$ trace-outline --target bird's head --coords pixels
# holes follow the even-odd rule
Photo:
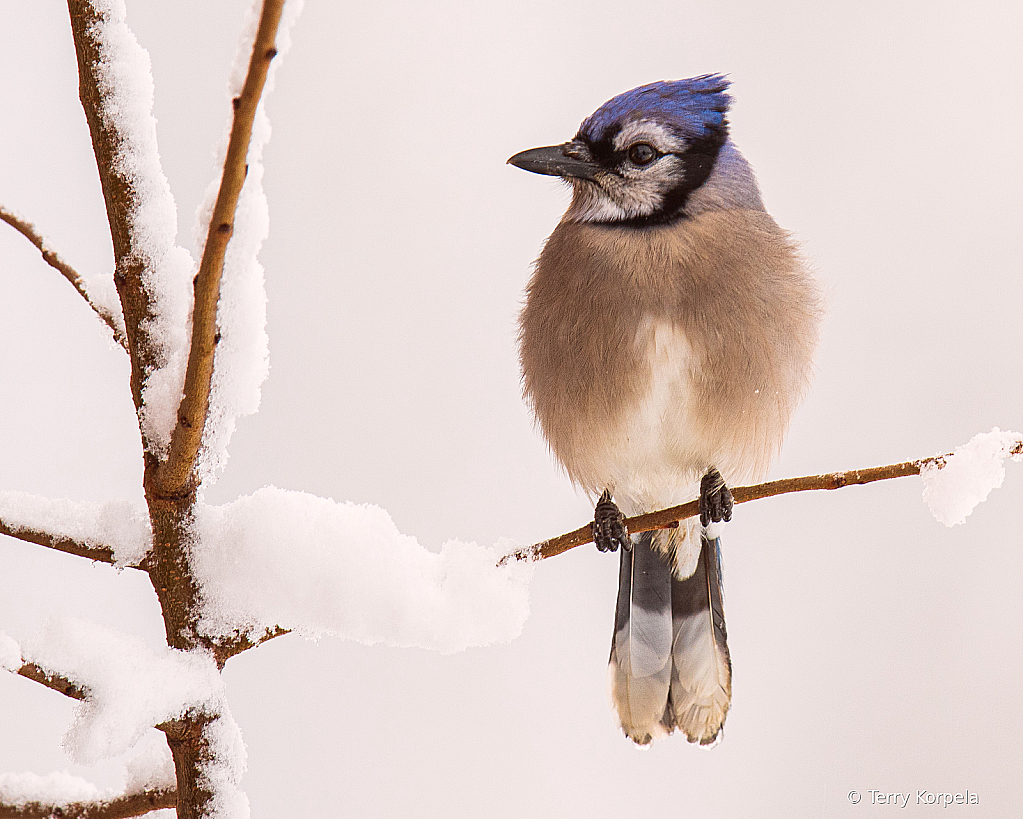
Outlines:
[[[727,111],[731,100],[726,91],[730,81],[717,73],[682,80],[654,82],[618,95],[602,105],[584,121],[575,137],[564,144],[523,151],[507,160],[510,164],[537,173],[559,176],[571,182],[575,193],[567,217],[576,221],[642,226],[671,222],[686,215],[686,207],[691,195],[707,181],[728,138]]]

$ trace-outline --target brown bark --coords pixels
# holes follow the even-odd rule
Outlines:
[[[161,606],[168,645],[179,650],[188,650],[201,646],[212,649],[212,642],[199,636],[195,626],[200,604],[199,589],[189,565],[190,526],[196,497],[194,491],[180,498],[163,498],[155,494],[150,481],[154,471],[147,469],[144,477],[154,539],[149,571],[151,581]]]
[[[88,694],[88,690],[56,673],[51,672],[32,662],[22,664],[16,673],[26,678],[37,682],[70,698],[84,700]]]
[[[263,634],[257,637],[239,633],[231,637],[219,639],[213,650],[215,659],[219,668],[223,668],[229,658],[259,645],[274,638],[288,634],[290,630],[276,626],[272,628],[266,628]]]
[[[205,813],[204,808],[214,796],[207,783],[207,778],[203,773],[203,768],[210,763],[212,755],[203,730],[213,719],[201,716],[177,721],[169,726],[159,726],[165,731],[175,767],[177,786],[177,819],[199,819]]]
[[[42,530],[26,528],[12,525],[0,519],[0,534],[5,535],[70,554],[87,558],[93,560],[113,564],[114,560],[113,548],[107,546],[99,545],[90,545],[83,542],[49,533]]]

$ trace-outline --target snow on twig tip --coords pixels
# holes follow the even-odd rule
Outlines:
[[[1004,460],[1008,457],[1018,460],[1023,459],[1023,434],[1009,431],[1004,432],[995,427],[991,432],[978,434],[969,442],[957,448],[952,455],[923,464],[920,474],[924,484],[923,498],[936,519],[947,526],[961,525],[977,505],[985,500],[992,490],[1001,486],[1005,477]]]

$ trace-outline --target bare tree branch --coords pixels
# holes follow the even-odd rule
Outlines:
[[[20,805],[0,804],[0,819],[73,819],[125,819],[143,815],[156,810],[175,807],[178,801],[175,788],[163,788],[143,791],[119,796],[112,799],[92,802],[81,802],[58,805],[49,805],[38,802],[30,802]]]
[[[234,117],[220,187],[211,219],[199,271],[194,281],[194,303],[191,344],[186,373],[183,397],[178,412],[178,422],[173,432],[168,459],[159,468],[157,484],[161,493],[169,495],[181,494],[191,482],[208,415],[214,359],[217,341],[217,309],[226,250],[234,229],[235,211],[247,171],[247,157],[255,114],[263,91],[270,64],[277,53],[275,42],[285,0],[265,0],[243,90],[233,101]]]
[[[83,542],[35,529],[20,527],[9,523],[0,518],[0,535],[5,535],[70,554],[110,564],[115,563],[113,548],[106,546],[89,545]]]
[[[39,683],[68,697],[79,700],[84,700],[88,693],[88,689],[81,686],[56,673],[48,671],[33,662],[26,662],[14,672],[21,676]]]
[[[76,289],[97,315],[110,329],[116,342],[127,351],[127,341],[116,317],[93,301],[89,295],[83,279],[56,251],[52,249],[31,223],[0,205],[0,219],[10,225],[32,243],[40,252],[44,261],[63,275]]]
[[[732,497],[737,504],[782,494],[815,490],[833,490],[848,486],[920,474],[922,467],[933,464],[941,468],[952,455],[948,454],[906,462],[857,470],[783,479],[756,485],[731,488]],[[519,550],[502,558],[498,565],[504,565],[513,560],[537,560],[552,557],[593,541],[590,523],[573,531]],[[695,500],[684,504],[625,519],[627,530],[633,533],[676,527],[679,521],[699,514],[699,501]],[[1023,441],[1019,441],[1007,454],[1012,455],[1023,454]]]

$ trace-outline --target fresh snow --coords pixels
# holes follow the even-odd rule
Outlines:
[[[204,735],[212,761],[203,772],[205,783],[213,794],[206,815],[216,819],[246,819],[250,816],[248,796],[238,787],[246,769],[247,754],[238,725],[224,707],[223,715],[206,725]]]
[[[1005,476],[1004,459],[1010,456],[1010,450],[1023,440],[1019,433],[1000,431],[996,426],[991,432],[978,434],[969,442],[957,448],[952,456],[945,459],[944,465],[928,464],[920,472],[924,484],[923,497],[935,518],[947,526],[962,524],[975,507],[986,499],[992,490],[1001,486]],[[1017,461],[1023,459],[1023,455],[1018,454],[1011,456]]]
[[[105,123],[119,134],[116,168],[131,179],[140,197],[129,219],[137,259],[147,270],[147,284],[154,297],[154,317],[148,329],[156,347],[157,367],[147,377],[141,413],[142,430],[148,449],[165,456],[177,418],[190,343],[192,299],[191,283],[198,266],[190,253],[176,244],[177,218],[175,202],[160,163],[155,119],[152,114],[154,90],[149,56],[126,25],[124,0],[97,0],[95,6],[103,16],[95,31],[100,43],[99,77]],[[276,41],[278,54],[271,63],[266,85],[255,119],[247,157],[248,171],[235,215],[233,234],[227,248],[218,309],[219,342],[215,356],[213,390],[199,467],[202,479],[211,479],[226,462],[228,445],[238,418],[256,412],[260,402],[260,388],[269,371],[264,270],[256,257],[269,232],[269,212],[263,185],[262,153],[272,131],[263,106],[272,86],[277,66],[290,45],[290,30],[302,8],[301,0],[291,0],[285,6]],[[252,49],[262,4],[254,1],[247,18],[229,83],[229,98],[240,94]],[[220,182],[219,172],[208,188],[206,199],[197,216],[195,244],[202,247]],[[90,278],[88,288],[105,307],[113,301],[112,280]],[[222,168],[230,130],[229,116],[217,163]]]
[[[57,806],[63,806],[74,802],[91,801],[110,798],[117,795],[116,792],[99,789],[96,785],[65,771],[59,771],[42,776],[32,773],[0,773],[0,804],[20,806],[33,802]]]
[[[125,785],[121,792],[129,794],[149,790],[176,787],[176,775],[172,757],[164,735],[156,730],[151,730],[133,749],[134,755],[125,761]]]
[[[439,554],[428,551],[413,537],[400,533],[381,507],[337,502],[304,493],[266,487],[224,506],[201,505],[196,512],[196,541],[192,556],[194,571],[204,593],[205,607],[202,629],[227,635],[237,630],[257,636],[276,625],[310,636],[332,635],[367,643],[425,647],[447,652],[513,639],[519,634],[528,615],[528,587],[533,565],[514,561],[500,569],[496,562],[513,547],[489,548],[453,540],[444,544]]]
[[[19,644],[7,634],[0,632],[0,668],[8,671],[15,672],[23,665],[23,661]]]
[[[204,730],[211,758],[201,774],[215,793],[209,816],[219,819],[244,819],[249,815],[247,799],[238,786],[246,766],[245,747],[226,703],[223,679],[212,656],[202,651],[184,652],[165,647],[152,648],[137,638],[72,618],[53,618],[37,637],[22,641],[19,653],[26,659],[85,688],[86,698],[75,703],[73,720],[62,741],[71,759],[84,764],[125,753],[155,725],[190,714],[205,714],[211,718]],[[117,793],[101,793],[82,781],[20,774],[0,780],[17,799],[46,801],[109,798]],[[128,791],[173,783],[173,771],[166,753],[157,750],[139,754],[127,767]],[[0,651],[6,665],[19,648],[12,640],[0,637]]]
[[[238,631],[256,636],[277,625],[311,636],[332,635],[367,643],[425,647],[447,652],[513,639],[519,634],[528,615],[528,586],[533,567],[520,561],[498,568],[497,561],[515,547],[511,543],[492,548],[451,540],[437,553],[424,549],[414,537],[400,533],[385,510],[375,506],[336,502],[308,494],[267,487],[224,506],[198,505],[191,552],[194,570],[204,594],[204,618],[200,626],[210,634],[228,635]],[[15,529],[37,529],[91,545],[112,547],[117,565],[137,565],[149,551],[152,537],[145,506],[124,501],[86,502],[47,498],[14,491],[0,491],[0,519]]]
[[[148,729],[160,723],[180,717],[190,710],[212,714],[220,713],[224,705],[223,682],[213,658],[204,652],[183,652],[166,647],[152,648],[138,638],[74,618],[53,618],[35,638],[21,640],[21,651],[24,658],[87,689],[86,699],[76,702],[73,720],[62,742],[73,761],[89,763],[123,753],[135,744]]]
[[[151,731],[148,742],[140,742],[139,751],[125,762],[125,785],[120,788],[99,789],[95,784],[65,771],[55,772],[42,776],[30,772],[8,773],[0,774],[0,804],[20,807],[30,803],[59,807],[78,802],[93,802],[154,789],[175,787],[176,779],[172,758],[165,739],[159,732]],[[157,817],[173,817],[174,811],[168,810],[146,815]]]

